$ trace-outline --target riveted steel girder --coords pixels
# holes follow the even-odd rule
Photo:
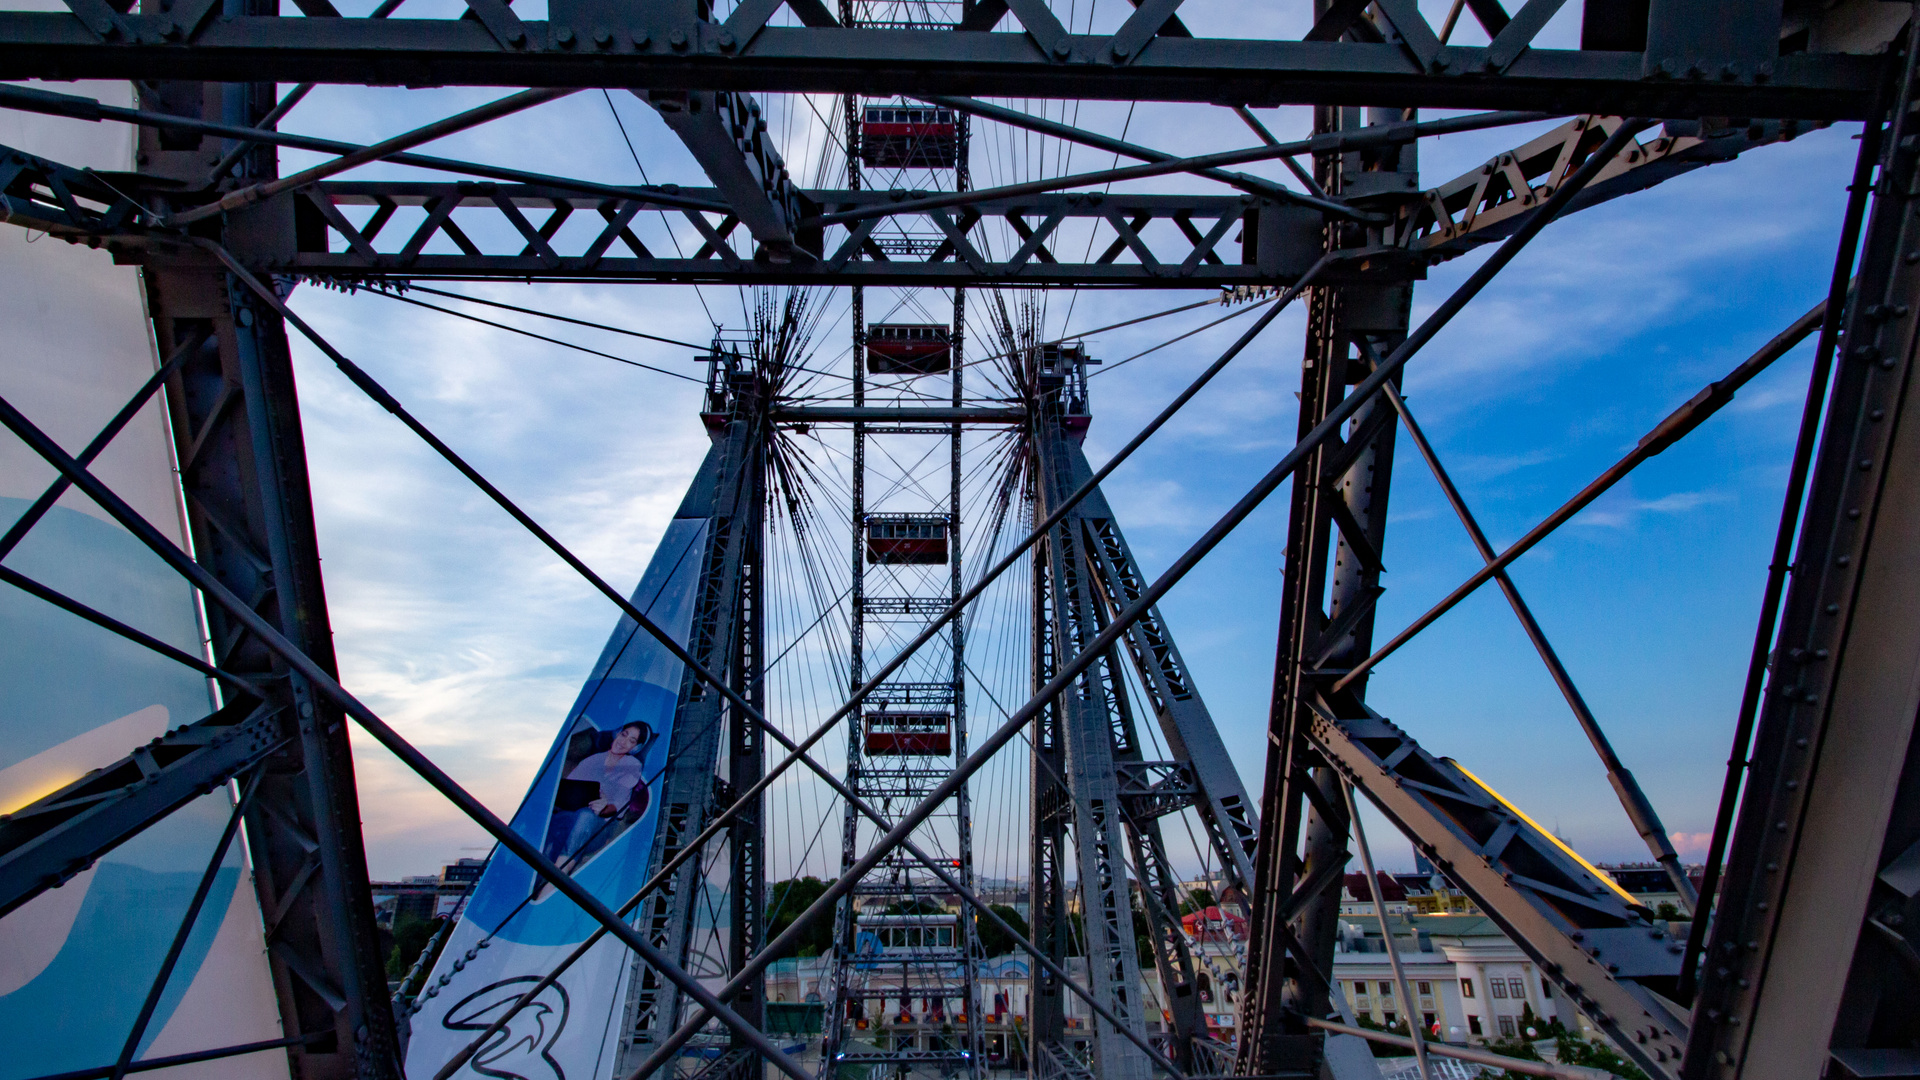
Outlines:
[[[1524,48],[1510,59],[1488,47],[1407,48],[1392,42],[1157,37],[1119,63],[1106,36],[1060,33],[1044,48],[1034,33],[770,26],[728,50],[721,25],[681,17],[669,29],[638,4],[630,17],[606,16],[607,47],[579,41],[568,23],[528,20],[518,46],[471,19],[224,17],[185,27],[166,13],[119,16],[104,36],[73,13],[0,12],[0,69],[13,79],[137,78],[308,81],[387,85],[644,86],[650,89],[837,92],[1245,102],[1380,104],[1450,108],[1514,108],[1656,116],[1760,116],[1834,120],[1862,116],[1879,66],[1872,57],[1835,53],[1717,57],[1704,48],[1670,74],[1647,52]]]

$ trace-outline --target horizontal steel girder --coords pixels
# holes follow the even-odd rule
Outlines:
[[[1318,258],[1322,215],[1315,210],[1243,196],[1044,194],[813,231],[784,262],[741,252],[738,218],[729,214],[717,223],[701,212],[662,206],[640,197],[622,200],[539,187],[488,183],[340,182],[316,185],[234,217],[229,243],[242,260],[272,271],[348,280],[498,277],[550,280],[936,285],[985,281],[1019,285],[1111,285],[1197,287],[1293,281]],[[637,216],[665,211],[683,231],[690,225],[706,242],[683,257],[665,257],[648,246],[631,227]],[[808,196],[831,210],[887,205],[888,192],[818,191]],[[1083,227],[1061,255],[1092,261],[1063,262],[1049,247],[1062,223],[1075,219],[1095,224],[1090,255]],[[1021,243],[1014,251],[992,251],[981,225],[988,220],[1006,223]],[[678,194],[718,199],[709,189],[682,189]],[[907,236],[892,235],[909,219],[915,230]]]
[[[1058,191],[803,232],[798,247],[762,252],[731,213],[716,223],[706,213],[656,202],[646,191],[627,197],[560,187],[482,182],[333,182],[313,185],[233,215],[227,240],[244,260],[263,269],[343,282],[497,278],[592,281],[857,284],[935,284],[984,281],[1026,285],[1226,287],[1291,283],[1317,257],[1321,219],[1313,209],[1247,196],[1109,195]],[[1368,266],[1371,276],[1417,276],[1425,262],[1450,258],[1507,235],[1522,215],[1564,180],[1620,118],[1589,115],[1574,119],[1427,192],[1368,190],[1367,203],[1392,215]],[[0,147],[0,202],[12,223],[111,248],[122,261],[139,262],[167,242],[140,207],[86,172]],[[1575,205],[1590,206],[1800,133],[1800,122],[1768,121],[1715,130],[1695,121],[1676,124],[1614,160]],[[689,256],[660,257],[634,233],[635,220],[657,211],[685,221],[706,241]],[[901,193],[822,190],[805,193],[806,201],[834,212],[889,206]],[[992,252],[985,226],[1005,223],[1022,242],[1014,251]],[[721,206],[716,190],[675,188],[661,197]],[[1329,282],[1353,278],[1357,259],[1328,271]],[[1089,262],[1061,263],[1053,248],[1078,249]]]
[[[209,717],[166,733],[124,758],[0,819],[0,916],[47,890],[62,884],[109,851],[188,802],[219,787],[282,746],[288,738],[281,711],[244,696]]]
[[[67,12],[0,12],[0,70],[10,79],[155,79],[348,83],[374,85],[604,86],[661,89],[888,94],[977,94],[1012,97],[1396,105],[1447,108],[1511,108],[1649,116],[1761,116],[1832,120],[1860,118],[1865,111],[1880,61],[1867,55],[1801,53],[1721,71],[1669,74],[1642,52],[1526,49],[1512,59],[1483,47],[1444,46],[1424,61],[1397,43],[1154,37],[1133,57],[1115,57],[1107,36],[1057,33],[1046,50],[1028,33],[825,27],[764,27],[744,42],[717,24],[697,20],[666,26],[675,16],[637,6],[592,26],[515,20],[517,43],[473,19],[207,17],[206,4],[188,4],[180,12],[102,17],[103,32]],[[188,8],[202,15],[181,23]]]
[[[806,407],[777,408],[772,411],[772,420],[782,423],[799,423],[906,422],[910,423],[947,422],[969,424],[1014,425],[1026,423],[1027,415],[1025,408],[849,406],[814,406]]]

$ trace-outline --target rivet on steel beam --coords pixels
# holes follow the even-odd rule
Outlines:
[[[592,29],[591,36],[595,46],[603,50],[611,47],[613,43],[613,34],[609,28],[603,26]]]
[[[645,27],[633,29],[629,33],[630,40],[636,49],[645,47],[650,41],[650,33]]]
[[[554,28],[553,33],[554,40],[563,48],[571,48],[575,41],[575,35],[569,26],[562,25]]]
[[[730,30],[722,28],[717,35],[717,43],[722,52],[732,52],[737,46],[737,40]]]

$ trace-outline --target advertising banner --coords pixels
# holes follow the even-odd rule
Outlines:
[[[100,858],[94,865],[0,919],[0,1080],[114,1065],[234,806],[225,787],[203,796]],[[212,693],[201,675],[11,587],[0,586],[0,813],[11,813],[120,758],[172,728],[195,722],[214,710]],[[0,230],[0,302],[0,394],[71,452],[78,452],[156,370],[138,269],[114,264],[110,255],[9,227]],[[134,1055],[135,1061],[281,1037],[255,893],[240,843],[232,847]],[[195,597],[184,581],[93,503],[69,491],[4,559],[7,566],[192,654],[204,648]],[[154,398],[94,464],[93,471],[170,539],[185,542],[163,398]],[[133,168],[133,133],[128,127],[0,112],[0,142],[101,171]],[[54,471],[11,435],[0,436],[0,531],[10,527],[55,477]],[[287,1054],[276,1050],[143,1074],[211,1080],[287,1080]],[[121,82],[62,88],[114,103],[130,104],[130,86]]]
[[[619,907],[647,878],[659,806],[654,793],[666,763],[684,666],[631,620],[623,616],[571,709],[511,825],[609,906]],[[512,855],[496,851],[442,953],[412,1016],[408,1075],[429,1077],[599,926]],[[483,1076],[503,1080],[592,1080],[609,1076],[616,1058],[632,960],[628,949],[609,936],[473,1055],[458,1077]],[[705,518],[680,518],[670,524],[632,600],[634,605],[684,645],[696,602],[708,526]]]

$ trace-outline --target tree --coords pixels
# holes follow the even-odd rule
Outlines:
[[[767,911],[767,940],[771,941],[790,926],[801,913],[826,892],[829,884],[812,876],[778,882],[771,887]],[[830,916],[817,919],[807,928],[796,949],[780,954],[778,960],[797,955],[803,957],[820,956],[832,950],[833,920]]]
[[[1573,1034],[1565,1034],[1558,1039],[1556,1056],[1560,1063],[1598,1068],[1629,1080],[1648,1080],[1645,1073],[1605,1045],[1585,1039]]]
[[[981,917],[976,924],[978,938],[985,956],[993,957],[1015,953],[1019,948],[1010,937],[997,925]],[[1031,937],[1029,926],[1017,910],[1009,905],[993,904],[989,908],[1022,937]]]
[[[1181,905],[1180,914],[1191,914],[1217,905],[1217,901],[1213,893],[1206,889],[1194,889],[1189,892],[1187,898]]]
[[[443,919],[422,919],[412,916],[404,916],[396,920],[392,930],[393,948],[389,954],[386,967],[389,979],[398,980],[408,973],[441,926]],[[430,968],[437,956],[428,958],[427,968]]]

